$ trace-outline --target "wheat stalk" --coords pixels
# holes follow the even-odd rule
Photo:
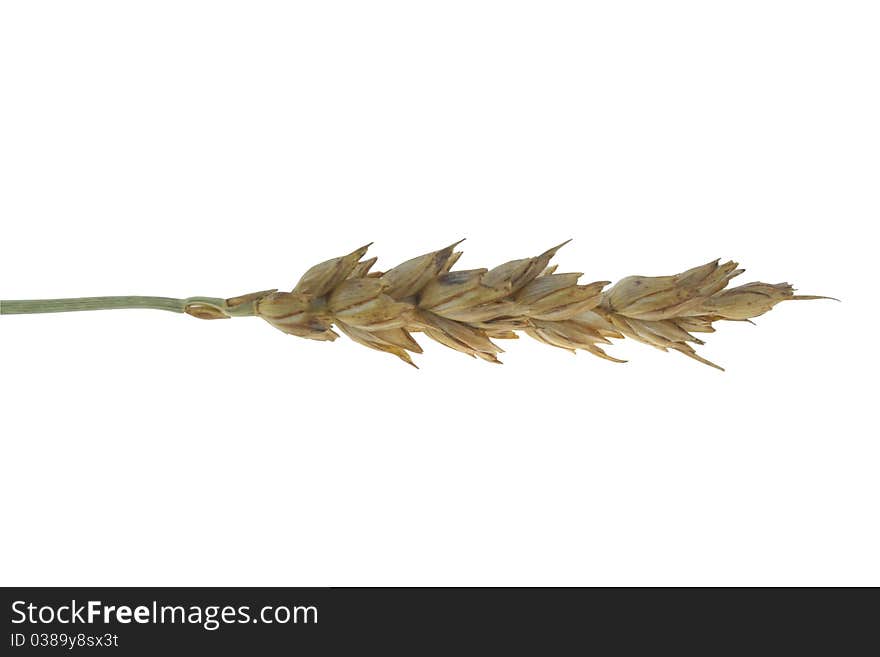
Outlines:
[[[517,338],[520,331],[543,343],[574,352],[579,349],[619,363],[599,346],[611,344],[610,339],[630,338],[665,351],[671,349],[718,369],[723,369],[698,355],[692,345],[704,343],[692,334],[714,332],[714,321],[747,321],[765,313],[784,300],[830,298],[795,294],[789,283],[769,284],[756,282],[727,289],[730,280],[744,271],[734,262],[713,261],[673,276],[629,276],[606,290],[607,280],[578,285],[582,273],[558,273],[550,261],[565,242],[535,257],[513,260],[492,269],[452,270],[462,253],[454,249],[460,242],[415,258],[384,272],[371,271],[377,258],[363,259],[370,245],[311,267],[290,292],[267,290],[231,298],[101,297],[23,301],[0,301],[0,314],[15,314],[122,308],[151,308],[186,313],[205,320],[241,316],[259,316],[285,333],[315,340],[331,341],[340,337],[334,327],[359,344],[392,354],[415,367],[410,354],[423,352],[411,334],[420,332],[454,350],[495,363],[503,351],[494,340]]]

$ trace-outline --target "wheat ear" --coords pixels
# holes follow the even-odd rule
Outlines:
[[[364,259],[369,245],[311,267],[290,292],[267,290],[231,298],[101,297],[23,301],[0,301],[0,315],[122,308],[150,308],[186,313],[205,320],[241,316],[259,316],[285,333],[315,340],[332,341],[339,337],[334,328],[366,347],[393,354],[414,367],[410,354],[423,352],[411,334],[420,332],[454,350],[497,364],[503,350],[493,340],[517,338],[520,331],[543,343],[574,352],[579,349],[619,363],[599,346],[611,344],[610,339],[630,338],[665,351],[671,349],[718,369],[723,369],[698,355],[692,345],[704,343],[692,334],[714,332],[714,321],[747,321],[767,312],[781,301],[830,298],[795,294],[789,283],[770,284],[755,282],[727,289],[729,281],[743,272],[736,263],[716,260],[670,277],[628,276],[606,290],[607,280],[578,285],[582,273],[558,273],[550,261],[565,242],[535,257],[513,260],[492,269],[452,270],[461,255],[456,244],[416,257],[384,272],[372,271],[376,258]]]

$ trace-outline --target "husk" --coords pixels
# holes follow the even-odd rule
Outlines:
[[[516,338],[518,330],[547,345],[572,351],[581,350],[620,363],[597,345],[611,344],[610,339],[629,338],[666,351],[671,349],[710,366],[722,369],[697,354],[693,347],[704,342],[691,334],[714,332],[713,323],[724,320],[741,321],[762,315],[784,300],[828,298],[797,295],[789,284],[751,283],[726,290],[729,281],[743,272],[736,263],[716,260],[672,276],[629,276],[606,290],[608,280],[579,285],[580,273],[558,273],[550,261],[563,243],[535,257],[514,260],[491,269],[451,270],[462,253],[454,251],[458,243],[407,261],[383,273],[372,270],[377,258],[364,259],[368,246],[310,268],[290,293],[271,291],[255,301],[255,313],[286,333],[317,340],[335,340],[334,326],[359,344],[394,355],[414,366],[410,354],[423,351],[411,334],[417,331],[454,350],[498,364],[502,349],[492,340]]]

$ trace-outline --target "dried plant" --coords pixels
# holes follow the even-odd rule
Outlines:
[[[550,261],[563,243],[535,257],[510,261],[492,269],[452,270],[462,253],[454,249],[460,242],[412,259],[384,272],[372,271],[376,258],[364,259],[369,245],[311,267],[290,292],[267,290],[228,299],[197,297],[178,299],[159,297],[108,297],[0,302],[0,314],[13,314],[120,308],[152,308],[186,313],[205,320],[241,316],[259,316],[283,332],[313,340],[332,341],[339,337],[334,328],[362,345],[394,355],[414,366],[410,354],[423,352],[411,334],[420,332],[452,349],[496,364],[502,350],[494,340],[517,338],[519,331],[545,344],[574,352],[580,349],[609,360],[623,362],[607,354],[601,346],[628,337],[665,351],[671,349],[712,367],[721,368],[698,355],[692,345],[704,344],[693,333],[712,333],[716,320],[746,321],[770,311],[780,301],[829,297],[795,295],[791,284],[752,283],[727,289],[729,281],[743,272],[736,263],[713,261],[673,276],[629,276],[607,289],[608,280],[578,285],[582,273],[558,273]]]

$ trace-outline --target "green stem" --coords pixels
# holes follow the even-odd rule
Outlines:
[[[185,300],[165,297],[133,296],[113,296],[109,297],[95,297],[60,299],[22,300],[6,300],[0,301],[0,314],[21,314],[44,313],[131,308],[147,308],[182,313],[186,305]]]
[[[163,297],[141,296],[111,296],[107,297],[94,297],[59,299],[23,300],[0,300],[0,315],[47,313],[118,309],[151,309],[182,313],[187,312],[187,309],[208,307],[217,309],[225,316],[252,314],[252,312],[241,312],[247,308],[231,309],[225,299],[206,297],[191,297],[182,299]]]
[[[251,316],[257,314],[256,306],[260,298],[276,290],[265,290],[228,299],[198,296],[179,299],[166,297],[142,296],[116,296],[28,300],[0,300],[0,315],[47,313],[118,309],[152,309],[180,313],[185,313],[204,319]]]

